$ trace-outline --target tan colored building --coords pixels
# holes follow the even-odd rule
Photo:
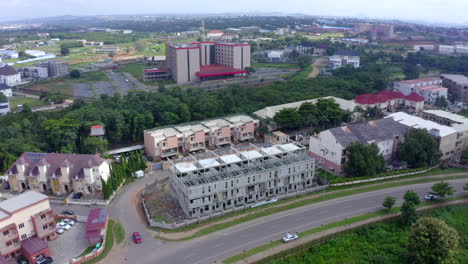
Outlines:
[[[459,98],[456,99],[458,100],[468,101],[468,77],[465,76],[460,74],[443,74],[441,75],[442,81],[442,86],[447,87],[449,93]]]
[[[206,80],[230,77],[246,74],[245,68],[250,66],[250,44],[239,44],[219,42],[196,42],[192,43],[172,43],[167,45],[167,66],[171,72],[173,80],[179,84],[183,84]]]
[[[85,194],[92,193],[96,191],[102,190],[101,178],[107,181],[110,173],[109,163],[98,155],[75,154],[41,153],[25,152],[22,156],[18,158],[6,172],[9,178],[11,190],[15,192],[21,192],[27,190],[34,190],[40,192],[47,193],[51,192],[58,195],[73,192],[81,192]]]
[[[55,232],[55,224],[54,213],[49,204],[49,197],[43,194],[33,191],[29,191],[4,201],[0,203],[0,255],[9,260],[23,254],[27,251],[28,258],[34,263],[38,255],[43,254],[49,256],[48,248],[44,249],[43,246],[38,252],[34,252],[29,245],[29,240],[33,241],[39,239],[45,242],[57,238]]]
[[[233,116],[197,122],[186,123],[173,126],[153,129],[144,131],[144,142],[146,154],[150,156],[156,160],[160,160],[164,158],[175,157],[179,155],[186,155],[191,152],[202,151],[215,148],[224,145],[230,145],[237,142],[250,140],[255,138],[259,124],[259,120],[250,117],[246,115],[236,115]]]

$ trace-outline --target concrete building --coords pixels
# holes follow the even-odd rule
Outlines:
[[[357,68],[360,66],[360,58],[358,53],[350,50],[338,50],[334,55],[329,57],[329,67],[333,69],[337,69],[344,66],[348,65]]]
[[[442,82],[442,86],[448,88],[448,92],[453,95],[459,100],[464,101],[468,101],[468,77],[458,74],[441,74]]]
[[[312,42],[302,42],[301,44],[295,47],[295,50],[301,55],[312,55],[314,52],[314,46]]]
[[[413,50],[417,52],[420,51],[424,51],[431,52],[435,51],[436,48],[435,45],[425,44],[421,44],[423,45],[415,45],[413,46]]]
[[[187,218],[194,218],[222,211],[229,209],[255,205],[269,200],[285,198],[289,193],[304,193],[316,190],[319,184],[315,175],[315,161],[306,153],[306,149],[302,146],[294,143],[289,143],[259,148],[252,145],[250,149],[238,150],[234,149],[229,153],[211,158],[175,164],[170,170],[170,184],[171,192],[178,201]]]
[[[57,60],[52,60],[48,61],[45,61],[34,64],[38,67],[40,67],[47,68],[49,77],[61,77],[66,75],[69,73],[68,69],[68,65],[65,61]]]
[[[365,34],[373,40],[383,41],[385,40],[392,39],[394,36],[394,25],[382,24],[374,24],[358,23],[354,25],[354,31]]]
[[[6,172],[9,178],[11,190],[15,192],[21,192],[27,190],[34,190],[40,192],[58,194],[66,194],[71,192],[87,194],[102,190],[101,178],[106,181],[110,174],[109,162],[97,155],[75,154],[43,153],[25,152],[16,160]]]
[[[44,67],[26,67],[18,69],[18,70],[23,78],[31,78],[35,80],[39,80],[41,79],[48,78],[49,76],[48,72],[48,68]]]
[[[166,56],[151,56],[153,57],[147,57],[146,59],[146,63],[149,65],[147,66],[160,67],[166,67]]]
[[[169,79],[171,77],[171,73],[170,70],[166,69],[153,68],[151,69],[147,69],[143,70],[143,80],[146,81],[161,81]]]
[[[20,74],[17,70],[10,66],[5,64],[0,64],[0,84],[5,84],[9,86],[13,86],[21,82],[21,79]]]
[[[0,116],[3,115],[4,115],[10,112],[11,111],[10,109],[9,100],[0,100]]]
[[[287,58],[284,56],[284,52],[281,50],[274,50],[269,52],[268,52],[267,56],[268,60],[268,62],[273,63],[282,63]]]
[[[34,57],[40,57],[46,55],[46,52],[45,51],[37,50],[25,50],[24,53]]]
[[[354,100],[355,104],[365,109],[367,108],[376,107],[380,110],[384,112],[388,112],[403,111],[411,113],[418,113],[424,109],[424,98],[421,96],[413,92],[406,96],[402,93],[388,90],[384,90],[376,94],[364,94],[357,96]]]
[[[455,48],[454,46],[446,45],[437,45],[435,51],[440,54],[449,55],[451,55],[455,53]]]
[[[455,53],[460,54],[468,54],[468,46],[462,46],[458,45],[456,46],[455,47]]]
[[[181,124],[174,126],[158,128],[144,131],[144,137],[145,153],[156,160],[160,160],[164,158],[175,157],[197,151],[204,151],[208,149],[212,149],[222,145],[228,145],[239,142],[251,140],[256,138],[259,121],[246,115],[236,115],[233,116],[197,122]]]
[[[439,145],[439,150],[441,155],[441,160],[447,160],[451,159],[456,155],[457,143],[460,139],[457,131],[453,128],[446,126],[418,117],[414,116],[401,112],[396,112],[398,113],[393,113],[385,118],[391,118],[397,122],[411,128],[424,129],[437,141]]]
[[[366,145],[375,144],[379,147],[380,153],[387,159],[393,158],[398,144],[402,141],[404,136],[408,129],[408,127],[397,122],[391,119],[381,119],[362,123],[349,124],[345,126],[330,129],[323,131],[317,135],[311,136],[309,150],[312,157],[316,159],[317,165],[323,169],[338,175],[343,174],[343,166],[347,161],[347,154],[346,149],[351,143],[356,142]]]
[[[5,84],[1,83],[0,84],[0,92],[2,93],[8,98],[12,97],[13,95],[11,87]]]
[[[207,38],[216,39],[218,39],[222,37],[224,33],[223,31],[219,30],[212,30],[207,32]]]
[[[394,90],[402,93],[406,96],[414,92],[420,95],[424,98],[425,103],[432,104],[435,102],[438,97],[442,97],[447,98],[448,89],[442,86],[442,80],[434,78],[421,78],[419,79],[407,80],[395,82],[394,85]]]
[[[11,50],[0,50],[0,60],[1,58],[6,59],[17,59],[19,58],[19,54],[15,51]]]
[[[166,49],[167,55],[167,67],[170,69],[173,80],[180,84],[184,84],[204,80],[216,79],[242,75],[248,73],[244,69],[250,66],[250,44],[239,44],[219,42],[195,42],[193,43],[176,43],[168,44]]]
[[[1,202],[0,203],[0,255],[9,261],[18,256],[23,255],[28,259],[29,263],[36,263],[38,257],[42,254],[46,257],[51,256],[46,242],[57,238],[55,231],[55,222],[54,213],[50,206],[48,196],[34,191],[28,191],[19,195]]]

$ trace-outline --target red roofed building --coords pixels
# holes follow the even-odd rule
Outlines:
[[[29,263],[36,263],[37,260],[42,258],[49,257],[50,257],[50,251],[48,247],[47,243],[35,236],[29,238],[22,241],[21,244],[21,248],[22,254],[25,258],[29,260]]]
[[[354,99],[355,103],[359,105],[364,108],[377,107],[382,110],[392,112],[399,110],[404,110],[408,112],[420,112],[424,107],[424,97],[421,96],[415,93],[412,93],[406,96],[402,93],[389,90],[385,90],[375,94],[363,94],[358,96]]]
[[[407,80],[399,81],[394,83],[394,89],[401,92],[406,95],[414,92],[418,94],[424,98],[425,102],[430,104],[434,103],[438,97],[443,97],[447,100],[448,92],[448,88],[442,87],[442,79],[432,78],[418,78],[420,79]]]
[[[105,134],[104,127],[103,125],[95,125],[91,127],[91,131],[90,135],[93,136],[103,136]]]
[[[210,38],[221,38],[223,36],[224,32],[220,30],[212,30],[208,32],[207,33],[207,37]]]
[[[88,216],[86,228],[86,232],[85,236],[91,245],[95,245],[100,242],[104,242],[107,227],[108,223],[108,219],[107,208],[95,208],[90,211]]]

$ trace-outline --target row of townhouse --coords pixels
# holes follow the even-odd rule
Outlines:
[[[364,109],[368,108],[375,107],[385,112],[393,112],[401,110],[406,112],[413,113],[418,113],[424,109],[424,98],[416,93],[413,92],[405,96],[403,93],[388,90],[384,90],[376,94],[364,94],[357,96],[354,100],[356,106],[360,106]]]
[[[296,143],[291,142],[267,147],[259,147],[253,146],[239,151],[234,148],[233,152],[225,152],[221,155],[211,158],[178,163],[169,168],[171,193],[178,201],[187,218],[194,218],[238,207],[255,204],[274,199],[280,199],[289,193],[303,191],[301,192],[315,191],[320,184],[315,174],[315,161],[308,155],[305,147]]]
[[[16,257],[22,255],[28,259],[29,263],[36,263],[37,259],[41,257],[50,257],[50,252],[46,243],[57,238],[55,231],[55,216],[53,211],[50,207],[48,196],[34,191],[29,191],[4,201],[0,202],[0,255],[3,260],[10,261]]]
[[[51,193],[58,195],[74,192],[80,192],[86,194],[93,193],[102,189],[101,178],[107,181],[110,173],[109,162],[98,155],[74,154],[44,153],[39,153],[27,152],[17,159],[7,171],[11,188],[15,192],[21,192],[27,190],[33,190],[45,193]]]
[[[394,90],[402,93],[407,96],[414,92],[418,94],[423,97],[425,102],[429,104],[435,103],[436,99],[440,97],[447,99],[448,93],[448,88],[442,87],[442,79],[432,78],[421,78],[417,79],[399,81],[394,83]]]
[[[180,124],[175,126],[153,129],[144,131],[144,142],[146,154],[156,160],[172,157],[176,157],[180,155],[186,155],[192,152],[204,151],[208,149],[213,149],[220,146],[254,139],[256,137],[259,121],[246,115],[237,115],[198,122]]]

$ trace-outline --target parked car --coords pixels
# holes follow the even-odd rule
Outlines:
[[[436,200],[439,198],[437,195],[432,194],[428,194],[424,196],[424,200],[429,200],[427,201]]]
[[[58,234],[63,234],[65,232],[63,228],[59,227],[58,228],[57,226],[56,231]]]
[[[17,263],[20,264],[29,264],[28,260],[23,256],[19,256],[17,259]]]
[[[42,258],[36,261],[36,264],[49,264],[53,262],[53,259],[50,257],[44,257],[46,258]]]
[[[71,219],[63,219],[62,221],[65,223],[70,224],[68,225],[73,226],[75,223],[75,221]]]
[[[4,185],[5,190],[6,189],[10,189],[10,185],[7,181]]]
[[[292,234],[288,232],[282,239],[285,243],[293,241],[299,238],[297,234]]]
[[[59,228],[59,227],[65,230],[65,231],[70,229],[72,227],[68,224],[63,222],[59,222],[58,224],[57,222],[57,228]]]
[[[142,242],[141,236],[139,232],[134,232],[133,234],[133,238],[134,242],[138,244]]]
[[[66,215],[74,215],[74,211],[70,209],[66,209],[68,210],[63,210],[61,213],[61,214]]]
[[[81,198],[83,195],[83,193],[82,192],[77,192],[79,193],[75,193],[73,196],[73,199],[77,199],[76,200]]]

